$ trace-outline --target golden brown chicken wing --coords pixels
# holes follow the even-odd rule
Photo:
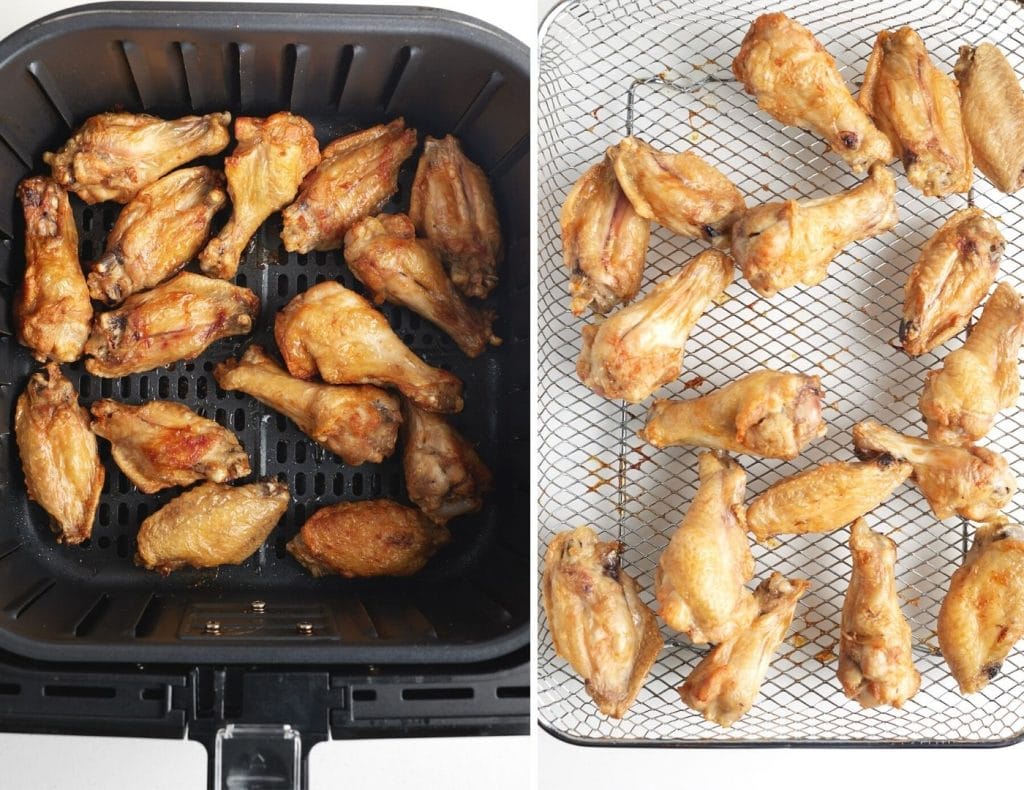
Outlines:
[[[546,550],[542,583],[544,606],[554,648],[584,680],[587,692],[604,715],[622,718],[634,701],[663,644],[654,614],[641,600],[636,582],[621,568],[618,542],[601,542],[588,526],[557,534]]]
[[[167,121],[147,114],[105,113],[90,117],[57,153],[44,153],[43,160],[51,166],[54,179],[89,204],[107,201],[126,203],[142,189],[183,164],[199,157],[220,153],[230,142],[230,113],[224,112]]]
[[[707,250],[682,267],[678,273],[659,282],[649,294],[634,304],[623,308],[598,324],[583,327],[581,352],[577,365],[577,372],[582,382],[602,396],[640,402],[664,384],[678,377],[681,371],[685,344],[691,331],[703,312],[724,290],[732,280],[733,262],[726,254]]]

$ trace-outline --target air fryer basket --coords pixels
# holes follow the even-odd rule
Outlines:
[[[782,126],[759,109],[730,73],[731,62],[750,23],[762,12],[783,11],[809,28],[832,54],[855,93],[877,32],[909,24],[921,34],[935,62],[951,73],[960,44],[999,43],[1019,75],[1024,75],[1024,10],[1017,2],[868,1],[851,8],[817,0],[580,1],[559,5],[542,28],[539,85],[539,228],[540,554],[556,532],[584,524],[624,543],[623,565],[653,602],[653,568],[696,490],[696,451],[684,447],[658,450],[637,437],[650,404],[624,405],[598,397],[580,384],[574,370],[583,320],[570,315],[558,227],[558,210],[575,179],[626,133],[628,93],[632,93],[635,134],[667,150],[696,150],[733,179],[751,204],[831,194],[858,182],[813,134]],[[560,737],[588,744],[1004,744],[1024,736],[1024,650],[1018,645],[985,692],[962,698],[938,651],[934,624],[942,597],[973,536],[967,522],[937,522],[916,489],[908,485],[868,516],[869,523],[897,540],[900,601],[913,629],[915,663],[923,676],[920,692],[901,710],[864,710],[844,697],[836,677],[838,619],[849,576],[848,529],[826,535],[783,536],[775,548],[754,545],[757,579],[774,570],[812,580],[751,712],[728,730],[709,723],[681,703],[676,690],[704,654],[665,627],[666,644],[636,703],[621,722],[600,715],[567,663],[555,655],[543,617],[540,625],[538,706],[541,724]],[[683,374],[657,397],[688,397],[709,392],[762,365],[822,376],[829,433],[790,463],[739,457],[748,474],[748,499],[781,478],[829,459],[852,459],[850,427],[868,416],[917,436],[924,431],[916,405],[924,374],[963,338],[913,360],[891,345],[900,320],[904,281],[921,245],[966,198],[928,199],[910,187],[896,164],[900,224],[878,239],[855,244],[839,255],[822,285],[788,290],[770,301],[757,297],[740,277],[699,321],[689,341]],[[998,278],[1020,289],[1024,275],[1024,198],[999,194],[979,173],[970,198],[996,218],[1009,243]],[[644,289],[704,248],[657,227],[652,234]],[[1004,411],[983,444],[1003,453],[1019,473],[1024,471],[1021,411]],[[1024,520],[1024,492],[1019,492],[1005,512],[1014,521]]]

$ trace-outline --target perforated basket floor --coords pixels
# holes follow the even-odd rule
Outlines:
[[[653,603],[653,569],[696,489],[696,450],[684,448],[657,449],[636,438],[650,403],[626,406],[603,399],[580,384],[574,370],[583,320],[570,315],[558,226],[559,208],[575,179],[625,133],[627,94],[631,82],[661,76],[684,87],[683,92],[653,85],[636,88],[635,134],[669,151],[693,149],[724,170],[752,204],[835,193],[858,182],[814,135],[781,125],[760,110],[732,77],[729,66],[751,21],[761,13],[781,10],[808,27],[833,55],[856,96],[876,33],[909,24],[921,34],[935,62],[951,74],[960,44],[999,43],[1019,75],[1024,75],[1024,8],[1013,2],[862,2],[854,9],[825,2],[711,0],[643,2],[589,0],[564,4],[551,15],[542,31],[539,85],[539,305],[540,555],[555,532],[586,524],[625,543],[623,564]],[[850,572],[847,528],[827,535],[784,537],[776,548],[754,546],[757,579],[774,570],[812,580],[751,712],[730,729],[718,728],[682,705],[676,690],[703,655],[672,632],[635,705],[621,722],[600,715],[567,663],[555,655],[541,607],[538,710],[542,724],[561,736],[589,743],[1001,743],[1024,735],[1024,644],[1013,651],[986,691],[964,699],[937,652],[936,617],[945,589],[971,538],[973,526],[953,519],[938,523],[915,487],[908,485],[867,517],[871,526],[892,536],[899,544],[898,583],[903,610],[912,624],[916,665],[923,675],[920,692],[901,710],[864,710],[844,697],[836,676],[839,615]],[[852,459],[850,427],[869,416],[910,435],[924,433],[916,403],[925,373],[962,342],[962,336],[915,360],[892,347],[900,317],[905,279],[922,244],[967,197],[926,198],[909,186],[896,163],[900,223],[880,238],[852,245],[837,257],[824,284],[788,290],[770,301],[758,297],[738,274],[723,303],[713,306],[696,325],[679,380],[657,392],[658,397],[692,397],[710,392],[761,365],[819,375],[825,387],[828,434],[791,463],[738,457],[748,474],[748,498],[782,478],[828,459]],[[973,202],[997,218],[1008,243],[999,279],[1020,288],[1024,274],[1024,195],[1005,196],[977,173]],[[705,247],[656,227],[651,237],[644,288],[677,268]],[[1009,409],[982,443],[1003,453],[1018,471],[1024,470],[1021,411]],[[1006,514],[1024,521],[1024,492],[1018,492]]]

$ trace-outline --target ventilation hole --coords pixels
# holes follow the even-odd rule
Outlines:
[[[140,699],[148,701],[162,701],[166,700],[167,695],[165,687],[144,688],[140,693]]]
[[[82,222],[83,230],[87,232],[92,231],[93,221],[93,209],[87,208],[82,211]]]
[[[116,209],[112,207],[105,207],[102,214],[104,230],[108,233],[113,229],[116,217]]]
[[[141,524],[149,514],[149,505],[145,502],[137,504],[136,511],[136,522],[141,525]]]
[[[407,688],[402,690],[402,699],[406,701],[425,701],[448,700],[458,700],[471,699],[475,696],[472,688]]]
[[[306,491],[306,477],[304,473],[300,472],[294,476],[294,488],[296,495],[303,496]]]
[[[325,492],[325,476],[321,473],[317,472],[314,478],[314,494],[318,497],[322,496]]]
[[[246,417],[244,409],[237,409],[234,413],[233,426],[236,431],[242,431],[245,427]]]
[[[183,399],[187,397],[189,388],[189,383],[187,378],[183,376],[178,378],[177,387],[177,395],[179,399]]]
[[[84,616],[80,620],[73,632],[76,637],[81,637],[87,635],[92,631],[109,607],[110,603],[110,599],[107,594],[103,594]]]
[[[43,687],[43,692],[44,696],[52,697],[110,699],[116,697],[116,690],[110,687],[80,686],[48,684]]]
[[[217,408],[215,414],[215,420],[218,424],[225,425],[226,423],[226,413],[225,409],[221,408]]]
[[[287,427],[287,422],[286,418],[279,413],[275,415],[275,422],[278,432],[284,432]]]
[[[118,491],[123,494],[128,492],[131,487],[131,482],[125,474],[119,472],[118,475],[117,487]],[[123,523],[124,519],[121,514],[120,507],[127,507],[123,502],[119,508],[118,514],[120,522]]]
[[[92,386],[90,377],[83,377],[79,382],[79,387],[80,393],[83,398],[88,398],[90,395]]]
[[[415,336],[411,333],[404,333],[402,336],[403,342],[407,345],[411,346],[413,344]]]
[[[170,393],[170,384],[168,376],[160,376],[158,380],[158,397],[162,399],[168,398]]]
[[[154,594],[149,600],[136,622],[134,629],[134,635],[137,637],[144,637],[152,634],[158,624],[163,606],[161,599]]]
[[[129,506],[125,501],[118,504],[117,515],[117,523],[121,525],[126,525],[130,519]]]
[[[321,273],[317,273],[314,279],[316,285],[325,282],[327,278],[325,274]]]
[[[242,273],[238,273],[236,277],[235,284],[241,287],[245,287],[247,284],[246,274]]]
[[[28,609],[45,595],[57,582],[52,579],[41,579],[31,585],[27,590],[10,601],[3,609],[8,612],[16,619],[23,615]]]
[[[363,478],[361,473],[355,473],[352,477],[352,493],[356,496],[361,496],[363,492]]]
[[[116,553],[119,558],[128,558],[130,551],[130,541],[127,535],[121,533],[116,540]]]
[[[371,473],[370,478],[369,492],[372,497],[380,496],[381,491],[381,476],[377,473]]]
[[[326,265],[328,261],[328,257],[326,252],[320,251],[315,253],[317,266],[322,267]]]
[[[308,285],[308,277],[304,274],[300,274],[296,279],[296,288],[297,292],[302,292],[306,290]]]
[[[276,455],[278,463],[285,463],[287,460],[287,456],[288,444],[285,442],[278,442],[277,447],[277,453]]]
[[[148,377],[144,377],[140,379],[139,395],[141,399],[146,400],[150,397],[150,381]]]
[[[376,701],[377,697],[377,694],[375,690],[367,689],[356,689],[352,691],[352,700],[360,702],[369,702]]]
[[[105,378],[101,380],[101,393],[102,397],[111,397],[113,393],[113,389],[114,379]]]
[[[111,539],[107,536],[100,536],[97,541],[100,549],[105,549],[109,548],[111,544]],[[109,521],[109,510],[107,516]],[[101,520],[101,523],[106,523]],[[103,507],[107,507],[104,504]]]
[[[93,261],[93,256],[94,246],[92,241],[88,239],[82,239],[80,246],[80,256],[83,261]]]
[[[288,280],[287,275],[278,275],[277,284],[277,292],[279,296],[284,297],[288,295]]]
[[[297,253],[296,256],[296,263],[300,266],[306,266],[308,263],[308,254],[304,253]]]
[[[119,380],[119,385],[120,395],[122,399],[130,398],[131,394],[131,380],[126,377]]]
[[[398,497],[400,493],[401,483],[401,475],[397,473],[391,473],[389,480],[389,491],[391,497]]]
[[[208,373],[213,372],[214,365],[212,361],[208,360],[203,363],[203,370]]]
[[[276,538],[274,551],[275,555],[278,559],[282,559],[287,555],[286,546],[286,539],[283,535]]]
[[[339,496],[343,493],[345,484],[343,473],[337,473],[334,477],[332,483],[332,491],[335,496]]]
[[[351,45],[346,45],[341,48],[338,63],[334,84],[330,94],[333,98],[333,103],[336,108],[341,101],[354,57],[354,47]]]
[[[21,690],[21,684],[4,682],[0,684],[0,695],[7,696],[12,696],[20,694]]]
[[[199,400],[205,400],[207,396],[208,383],[205,376],[199,376],[196,381],[196,395]]]
[[[452,132],[455,136],[460,136],[465,128],[472,124],[490,102],[499,89],[504,83],[504,77],[499,71],[493,71],[490,75],[488,80],[481,89],[464,112]]]
[[[497,687],[496,694],[497,698],[502,699],[522,699],[529,698],[530,690],[528,686],[514,686],[512,687]]]
[[[390,103],[401,81],[404,72],[411,58],[411,47],[407,46],[403,46],[398,53],[391,73],[386,83],[378,104],[382,109],[386,109]]]
[[[294,452],[294,457],[296,462],[301,464],[305,462],[306,458],[306,445],[300,442],[295,445]]]

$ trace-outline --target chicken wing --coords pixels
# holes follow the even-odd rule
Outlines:
[[[178,167],[194,159],[220,153],[230,142],[230,113],[224,112],[167,121],[147,114],[105,113],[90,117],[57,153],[44,153],[43,160],[51,166],[54,179],[89,204],[107,201],[127,203],[142,189]]]
[[[691,331],[703,312],[724,290],[732,280],[733,262],[726,254],[716,251],[705,251],[681,268],[678,273],[659,282],[648,295],[634,304],[623,308],[599,324],[582,327],[582,350],[577,365],[577,372],[582,382],[601,396],[640,402],[664,384],[678,377],[681,371],[685,344]]]
[[[318,373],[324,381],[334,384],[371,384],[395,388],[423,409],[435,412],[457,412],[462,410],[462,382],[451,373],[428,365],[410,351],[391,329],[385,317],[359,295],[334,281],[327,281],[316,285],[296,297],[277,314],[275,321],[275,336],[279,350],[291,375],[308,380]]]
[[[641,601],[636,583],[621,567],[618,542],[601,542],[588,526],[557,534],[547,548],[542,583],[543,597],[548,626],[555,650],[584,679],[586,690],[603,714],[621,719],[634,701],[663,644],[654,613]]]
[[[56,363],[50,363],[45,370],[33,374],[26,389],[18,399],[15,411],[14,430],[29,499],[39,503],[52,518],[51,526],[59,541],[77,545],[90,537],[106,471],[100,462],[95,437],[90,429],[88,412],[79,405],[77,394]]]
[[[18,186],[17,194],[23,205],[25,221],[25,267],[22,286],[17,293],[13,310],[19,342],[29,348],[36,359],[42,361],[73,362],[82,355],[93,311],[78,255],[78,235],[67,194],[61,186],[45,176],[24,179]]]
[[[293,201],[305,176],[320,162],[320,151],[312,125],[305,119],[287,112],[278,112],[266,118],[240,117],[235,121],[235,134],[238,144],[223,164],[232,205],[232,216],[218,235],[211,240],[199,255],[200,269],[209,276],[225,279],[233,278],[239,266],[241,257],[250,240],[264,220]]]
[[[850,546],[852,557],[852,574],[842,609],[838,677],[847,697],[857,700],[864,709],[887,704],[898,709],[919,690],[921,675],[913,665],[911,629],[900,608],[895,578],[896,544],[889,538],[872,531],[863,518],[858,518],[851,526]]]
[[[860,104],[872,117],[880,130],[887,136],[897,156],[902,159],[908,181],[928,196],[941,196],[969,191],[973,176],[973,161],[961,114],[959,94],[955,82],[932,63],[921,37],[911,28],[903,27],[895,32],[884,30],[879,33],[870,57],[859,97]]]
[[[455,286],[466,296],[486,298],[497,284],[497,270],[504,256],[499,218],[489,182],[484,171],[465,156],[457,139],[449,135],[440,140],[427,136],[412,188],[409,214],[419,233],[431,241],[448,267]]]
[[[398,172],[403,162],[412,154],[417,142],[416,130],[405,128],[404,120],[400,118],[391,122],[353,133],[333,141],[323,149],[320,163],[306,178],[295,201],[282,211],[283,226],[281,237],[286,250],[300,253],[341,248],[345,234],[358,220],[378,213],[398,189]]]
[[[141,190],[122,210],[106,241],[106,251],[92,265],[87,281],[91,297],[107,304],[116,304],[134,293],[149,289],[174,275],[196,256],[208,238],[213,217],[226,201],[222,174],[207,167],[194,167],[173,172]]]
[[[287,551],[314,576],[339,575],[349,578],[388,576],[409,576],[419,571],[442,545],[450,541],[450,534],[446,528],[431,521],[418,511],[385,499],[343,502],[319,509],[304,523],[299,533],[287,545]]]
[[[826,279],[830,262],[850,243],[876,236],[892,228],[898,220],[895,198],[895,181],[883,163],[871,166],[869,177],[859,185],[836,195],[799,202],[794,200],[752,207],[732,228],[732,253],[751,286],[762,296],[771,297],[779,291],[797,284],[812,286]]]
[[[732,65],[734,75],[757,101],[759,107],[782,123],[809,130],[824,138],[834,152],[844,159],[854,172],[860,172],[876,161],[886,163],[892,160],[894,153],[887,137],[875,127],[870,118],[854,100],[836,67],[835,61],[808,30],[780,12],[760,15],[752,24]]]
[[[758,613],[750,626],[713,648],[693,670],[678,691],[684,704],[698,712],[706,719],[728,728],[749,711],[757,698],[772,658],[790,627],[798,600],[810,586],[807,581],[796,579],[787,580],[780,573],[774,573],[761,582],[754,594]]]
[[[651,408],[645,428],[639,433],[642,438],[660,448],[671,446],[697,446],[737,453],[747,453],[764,457],[792,460],[812,441],[825,435],[825,423],[822,417],[823,390],[819,377],[763,369],[749,374],[711,394],[685,401],[657,400]]]
[[[899,328],[899,339],[904,350],[912,357],[926,353],[955,335],[966,326],[973,312],[985,297],[996,276],[1006,242],[993,221],[980,209],[969,208],[955,213],[926,243],[906,282],[903,315]]]
[[[1001,282],[986,303],[980,318],[971,331],[962,347],[949,353],[943,361],[942,368],[927,373],[919,407],[928,426],[929,439],[950,444],[969,444],[983,437],[992,426],[997,413],[1016,404],[1020,391],[1019,354],[1024,338],[1024,301],[1010,285]]]
[[[367,462],[378,463],[393,453],[402,417],[398,398],[377,387],[366,385],[331,385],[294,378],[273,361],[260,346],[251,345],[239,360],[226,360],[215,367],[214,376],[220,387],[226,390],[239,390],[266,404],[295,422],[305,434],[342,458],[346,464],[357,466]]]
[[[416,239],[414,226],[406,215],[397,214],[363,218],[345,234],[344,256],[350,270],[369,290],[378,304],[386,301],[406,307],[432,322],[448,334],[465,354],[472,358],[479,356],[488,346],[501,344],[491,329],[495,316],[493,311],[469,306],[448,277],[440,260],[430,246]]]
[[[168,487],[185,486],[202,479],[222,483],[248,475],[251,471],[247,454],[233,433],[215,422],[200,416],[182,404],[168,401],[153,401],[140,405],[127,404],[103,398],[91,405],[93,432],[111,442],[112,456],[120,468],[143,493],[150,494]]]
[[[194,359],[217,339],[251,332],[260,308],[259,298],[251,290],[188,272],[183,273],[149,291],[132,295],[117,309],[97,315],[84,351],[92,358],[86,360],[86,370],[97,376],[114,378],[167,365],[180,360]]]

